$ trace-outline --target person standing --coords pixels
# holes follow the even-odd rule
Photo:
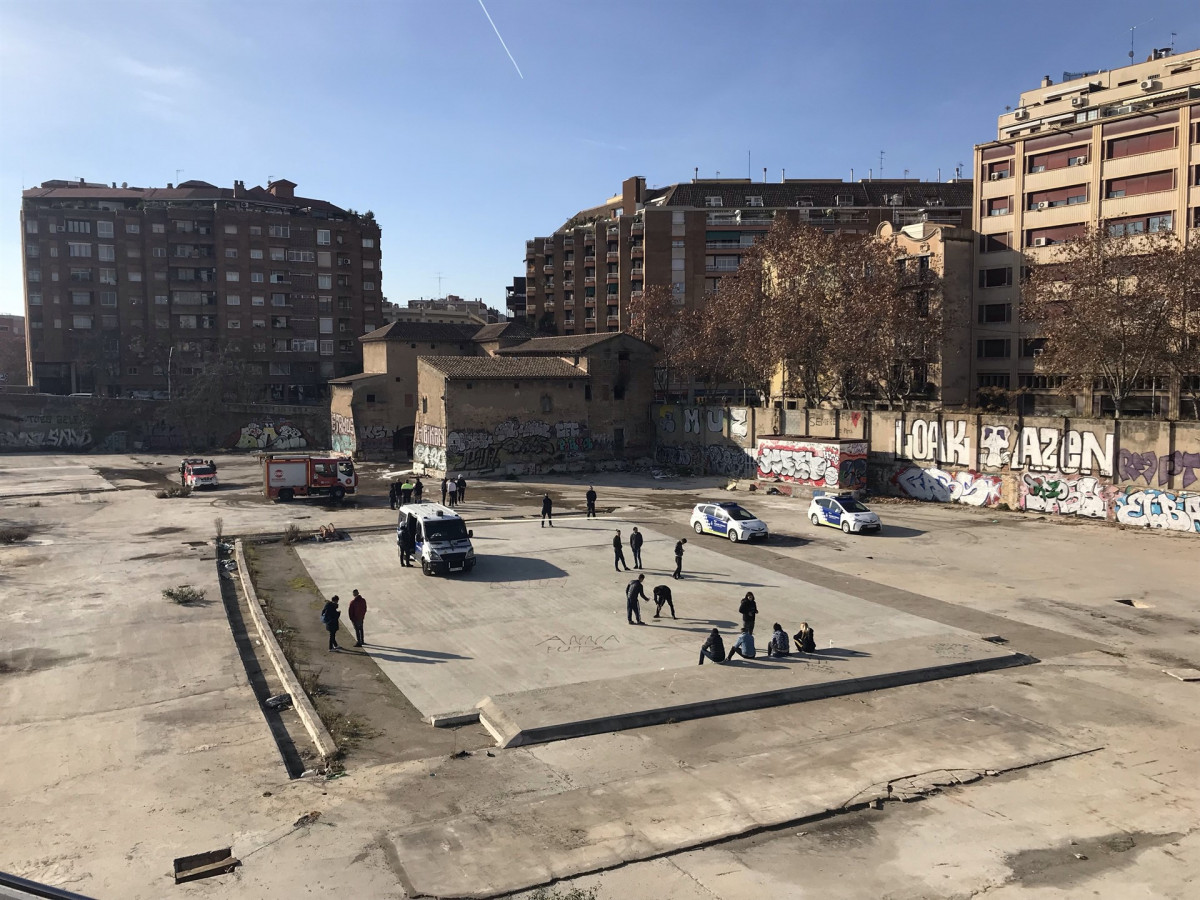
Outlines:
[[[781,657],[790,655],[790,641],[787,635],[778,622],[773,625],[773,633],[767,648],[767,657]]]
[[[729,660],[732,661],[733,655],[736,654],[741,656],[745,659],[752,659],[756,657],[756,649],[752,632],[744,628],[741,634],[729,651]]]
[[[684,550],[684,546],[687,542],[687,538],[679,540],[675,546],[675,560],[676,566],[672,577],[677,580],[682,578],[681,570]]]
[[[364,633],[363,629],[365,616],[367,611],[367,605],[365,598],[361,596],[358,590],[354,588],[352,599],[348,606],[347,615],[355,630],[356,642],[354,646],[361,647],[364,643]]]
[[[589,486],[589,488],[585,495],[587,512],[586,514],[586,518],[596,518],[595,504],[597,496],[593,486]]]
[[[412,501],[418,504],[422,502],[424,488],[420,477],[417,477],[412,491]]]
[[[447,483],[448,495],[448,503],[449,507],[454,508],[457,504],[457,481],[454,479],[449,479]]]
[[[389,488],[389,498],[391,509],[396,510],[398,505],[399,495],[399,485],[396,481],[392,481]]]
[[[465,477],[460,473],[456,481],[457,487],[457,501],[460,503],[465,501],[465,491],[467,484]]]
[[[699,660],[699,665],[703,665],[706,657],[715,663],[722,663],[726,661],[726,655],[723,641],[717,628],[713,627],[705,643],[701,648]]]
[[[740,604],[738,610],[742,617],[743,621],[743,630],[747,632],[753,632],[754,628],[755,620],[758,611],[755,598],[753,592],[747,592]]]
[[[548,492],[543,495],[541,506],[541,517],[542,515],[541,527],[545,528],[548,520],[550,525],[553,528],[552,512],[553,503]]]
[[[660,618],[661,610],[664,605],[670,606],[671,614],[671,618],[676,619],[675,609],[673,605],[672,592],[668,585],[657,585],[653,591],[653,597],[656,609],[654,618]]]
[[[412,501],[413,483],[410,477],[406,477],[400,487],[401,505],[409,505]]]
[[[620,529],[617,529],[612,542],[614,553],[614,565],[616,571],[621,571],[621,566],[626,571],[630,571],[623,554],[623,548]]]
[[[340,650],[336,639],[336,635],[340,625],[340,617],[341,613],[338,607],[339,599],[338,595],[333,595],[323,608],[320,617],[329,634],[329,652]]]
[[[628,624],[636,624],[641,625],[645,625],[640,614],[640,599],[650,600],[645,595],[643,584],[645,575],[640,573],[637,578],[629,583],[626,588],[627,606],[627,616]]]
[[[637,527],[633,527],[629,540],[629,545],[632,552],[635,564],[634,569],[642,569],[641,551],[643,543],[643,536],[639,531]]]
[[[413,558],[416,548],[414,531],[410,524],[406,522],[400,531],[398,538],[400,558],[402,567],[413,567]]]
[[[446,477],[443,477],[440,482],[441,496],[441,501],[442,505],[446,505],[447,503],[448,481]]]
[[[815,652],[815,639],[814,632],[807,622],[802,622],[799,630],[794,636],[796,647],[798,652],[807,654]]]

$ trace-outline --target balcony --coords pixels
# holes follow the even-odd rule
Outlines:
[[[575,305],[575,301],[572,299],[564,300],[562,304],[563,309],[566,310],[574,309]]]
[[[607,230],[607,234],[610,238],[614,238],[619,237],[620,230],[618,226],[610,226]]]
[[[728,274],[732,274],[737,271],[737,267],[730,267],[726,265],[721,266],[711,265],[706,265],[705,269],[706,273]]]
[[[640,289],[636,289],[631,291],[630,295],[631,299],[639,299],[644,296],[644,292]]]
[[[631,268],[630,273],[631,277],[640,277],[644,274],[644,270],[643,266],[639,265]]]
[[[570,248],[574,246],[574,241],[573,237],[566,237],[563,241],[563,246],[566,248]]]
[[[590,315],[585,318],[585,326],[595,327],[596,323],[596,318],[594,315]]]
[[[606,262],[619,262],[620,256],[619,251],[608,251],[606,254]]]
[[[743,244],[742,242],[734,240],[717,240],[715,241],[708,241],[704,244],[706,249],[716,249],[727,250],[732,249],[736,250],[749,248],[750,244]]]
[[[640,221],[634,221],[631,225],[631,234],[639,235],[640,234],[644,234],[644,222]]]
[[[574,288],[574,280],[570,278],[566,278],[562,283],[564,288],[569,290]]]
[[[584,303],[585,309],[589,309],[594,310],[597,302],[595,298],[585,298]]]
[[[544,312],[553,312],[555,308],[555,303],[552,301],[546,301],[543,306]]]
[[[554,252],[554,246],[552,242],[546,241],[543,246],[543,253],[550,253]]]
[[[595,276],[585,276],[584,281],[585,286],[593,286],[596,284],[596,280]]]
[[[606,273],[606,284],[618,284],[620,279],[619,273]]]
[[[543,266],[543,274],[552,274],[554,271],[554,264],[548,264]]]
[[[608,316],[605,323],[609,326],[619,326],[620,322],[619,316]]]
[[[644,248],[641,246],[634,246],[630,248],[630,255],[631,259],[644,259]]]
[[[584,261],[585,265],[594,265],[596,262],[596,257],[594,253],[585,256]]]

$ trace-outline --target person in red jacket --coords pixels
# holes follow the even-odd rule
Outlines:
[[[354,646],[361,648],[364,644],[364,633],[363,628],[367,607],[365,598],[361,596],[358,590],[354,588],[352,597],[347,610],[347,615],[353,625],[356,636],[356,642]]]

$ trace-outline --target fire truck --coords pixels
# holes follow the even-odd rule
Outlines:
[[[345,496],[356,492],[358,478],[351,458],[342,456],[322,456],[288,453],[267,453],[259,455],[263,465],[263,492],[269,499],[287,502],[299,497],[323,496],[339,503]]]

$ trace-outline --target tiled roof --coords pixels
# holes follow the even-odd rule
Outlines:
[[[502,349],[498,352],[508,356],[541,354],[556,355],[570,355],[583,352],[593,346],[622,336],[629,337],[621,332],[600,332],[592,334],[584,334],[534,338],[512,347]]]
[[[587,377],[585,372],[560,359],[533,357],[507,357],[491,356],[479,357],[457,356],[417,357],[447,377],[455,379],[500,379],[521,378],[544,379],[578,379]]]
[[[464,343],[472,341],[481,327],[477,324],[410,322],[396,321],[360,336],[359,341],[441,342]]]
[[[374,379],[381,379],[387,377],[386,373],[361,373],[357,374],[330,379],[328,383],[333,384],[351,384],[364,383]]]
[[[971,207],[973,188],[971,182],[934,182],[873,180],[861,182],[813,181],[763,182],[692,182],[673,185],[667,191],[662,205],[673,207],[705,207],[716,213],[721,209],[747,209],[746,197],[762,197],[763,208],[795,207],[803,200],[818,208],[837,207],[837,197],[852,197],[854,201],[846,205],[862,207],[926,207],[940,205],[947,207]],[[707,207],[706,197],[721,196],[722,207]],[[899,203],[891,202],[897,194],[901,198]]]
[[[284,198],[274,196],[268,189],[258,186],[239,189],[236,194],[232,188],[220,188],[198,180],[184,182],[173,188],[114,188],[107,185],[69,184],[64,186],[38,187],[23,191],[22,197],[29,200],[44,199],[58,199],[62,200],[85,199],[134,200],[149,202],[180,201],[211,201],[248,202],[295,209],[309,209],[345,215],[346,211],[324,200],[300,197]]]
[[[509,340],[527,340],[535,334],[534,330],[524,321],[509,321],[489,324],[481,327],[472,340],[476,342],[484,342],[502,339]]]

